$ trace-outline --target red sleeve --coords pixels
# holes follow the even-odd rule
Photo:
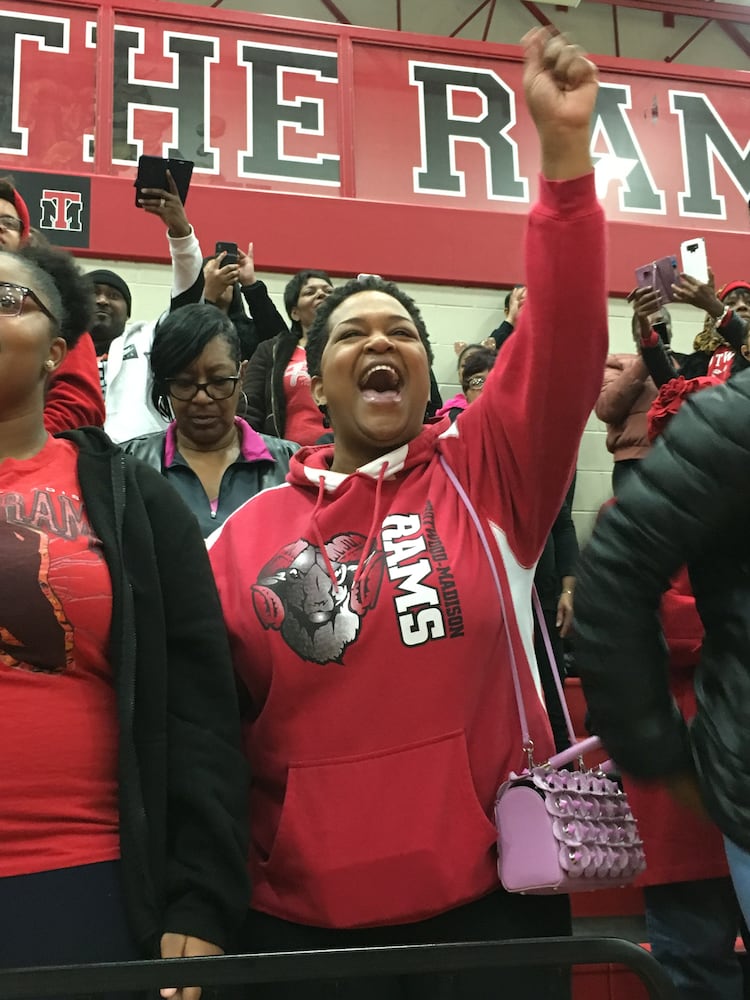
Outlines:
[[[584,427],[599,393],[608,345],[605,228],[604,216],[595,194],[593,173],[568,181],[540,181],[540,199],[530,214],[525,249],[527,296],[514,335],[506,343],[479,399],[470,405],[441,439],[441,448],[468,488],[474,503],[504,531],[515,557],[525,567],[537,560],[570,484]]]
[[[49,384],[45,403],[44,422],[48,432],[53,433],[85,426],[104,426],[105,410],[99,375],[98,365],[93,342],[89,334],[85,333],[69,352]]]

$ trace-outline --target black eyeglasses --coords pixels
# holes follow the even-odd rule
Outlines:
[[[199,390],[203,390],[210,398],[217,401],[229,398],[234,392],[240,376],[236,375],[212,379],[206,382],[195,382],[189,379],[180,377],[165,379],[165,383],[170,396],[180,401],[191,401],[197,394]]]
[[[0,215],[0,228],[7,231],[22,232],[23,224],[20,218],[7,215]]]
[[[59,321],[45,305],[34,291],[28,287],[13,283],[0,282],[0,316],[11,317],[21,316],[25,299],[30,298],[43,313],[57,325],[59,325]]]

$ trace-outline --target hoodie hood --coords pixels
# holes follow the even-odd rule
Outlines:
[[[288,482],[314,490],[321,488],[321,482],[326,493],[332,493],[353,477],[382,478],[387,481],[406,471],[430,460],[434,454],[434,442],[443,432],[452,426],[447,418],[438,423],[424,426],[420,434],[410,442],[395,449],[360,467],[352,473],[347,474],[331,471],[335,445],[312,446],[300,449],[291,459]]]
[[[121,450],[100,427],[83,427],[75,430],[64,431],[53,435],[58,438],[63,438],[74,442],[80,452],[95,456],[111,456]]]
[[[310,524],[311,532],[322,554],[328,575],[334,590],[338,587],[335,572],[327,553],[320,527],[319,517],[326,495],[334,505],[340,497],[347,504],[346,495],[364,479],[375,480],[375,492],[372,504],[372,515],[367,536],[354,577],[355,585],[362,574],[372,541],[380,524],[383,486],[403,472],[430,461],[435,455],[435,440],[443,430],[452,428],[447,418],[439,424],[427,425],[416,438],[347,474],[331,471],[335,445],[314,446],[303,449],[292,456],[288,478],[290,483],[315,491],[316,497]]]

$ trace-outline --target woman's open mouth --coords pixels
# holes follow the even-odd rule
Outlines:
[[[367,369],[360,379],[359,386],[363,399],[369,403],[382,404],[400,402],[403,382],[400,372],[393,366],[389,364],[377,364]]]

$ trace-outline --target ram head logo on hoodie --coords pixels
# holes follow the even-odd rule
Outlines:
[[[342,663],[345,650],[357,638],[364,615],[376,603],[384,572],[384,554],[376,550],[367,555],[364,551],[366,540],[362,534],[342,532],[320,546],[301,539],[286,546],[264,566],[252,591],[255,612],[264,628],[279,630],[287,645],[303,659],[322,664],[333,662]]]

